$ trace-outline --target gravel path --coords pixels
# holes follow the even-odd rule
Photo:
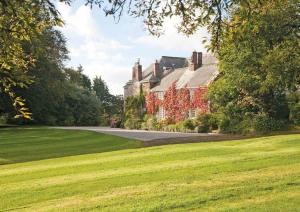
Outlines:
[[[135,139],[143,141],[149,141],[159,139],[175,138],[194,137],[204,136],[213,135],[217,135],[213,133],[188,133],[168,132],[151,131],[139,130],[129,130],[116,128],[102,127],[56,127],[54,128],[62,129],[83,130],[95,131],[96,132],[108,134],[128,138]]]

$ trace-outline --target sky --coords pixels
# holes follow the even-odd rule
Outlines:
[[[112,94],[123,94],[123,87],[127,81],[131,79],[133,65],[139,57],[141,65],[145,68],[162,56],[173,56],[190,57],[193,50],[206,52],[202,40],[208,35],[205,29],[201,29],[193,35],[188,37],[177,32],[176,26],[178,23],[178,18],[167,19],[164,26],[164,34],[159,37],[152,36],[145,28],[142,19],[134,18],[127,15],[123,16],[117,24],[112,17],[106,17],[100,9],[96,7],[92,9],[84,4],[82,1],[76,1],[70,6],[57,2],[57,8],[60,12],[65,25],[60,29],[66,38],[69,51],[70,60],[67,62],[67,66],[76,67],[80,64],[84,67],[84,73],[92,79],[96,76],[100,76],[107,84]]]

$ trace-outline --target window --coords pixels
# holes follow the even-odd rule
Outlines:
[[[160,92],[162,91],[158,92],[158,97],[157,95],[158,99],[163,100],[164,94],[164,92]]]
[[[163,108],[164,107],[159,107],[158,114],[157,118],[160,120],[164,119],[165,117],[165,112]]]
[[[192,109],[188,112],[191,112],[189,114],[190,118],[192,118],[196,117],[196,110],[194,109]]]

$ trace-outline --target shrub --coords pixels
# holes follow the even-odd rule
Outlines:
[[[163,131],[172,132],[186,132],[187,130],[188,129],[184,127],[184,122],[186,121],[181,121],[174,124],[164,125],[163,124],[162,129]]]
[[[300,101],[290,106],[290,120],[293,124],[300,125]]]
[[[120,128],[122,123],[122,122],[121,118],[115,115],[111,118],[110,123],[110,127],[113,128]]]
[[[176,124],[172,124],[168,125],[164,127],[164,131],[173,132],[177,132],[177,128]]]
[[[131,118],[129,119],[127,119],[124,124],[125,128],[130,129],[141,129],[142,121],[143,120]]]
[[[157,122],[157,126],[156,124],[157,130],[164,130],[164,129],[167,125],[167,124],[166,120],[160,120],[158,121]]]
[[[144,117],[144,121],[141,126],[141,129],[148,130],[159,130],[160,128],[159,124],[156,117],[152,115],[146,114]]]
[[[290,122],[293,124],[299,125],[300,123],[300,93],[293,93],[295,94],[291,94],[288,96],[289,104],[289,108],[290,112],[289,117]]]
[[[3,125],[7,123],[8,118],[8,114],[3,114],[5,115],[0,115],[0,125]]]
[[[74,117],[70,115],[71,116],[67,116],[64,120],[62,124],[66,126],[71,126],[75,125],[75,118]]]
[[[49,115],[45,117],[44,121],[46,125],[48,125],[53,126],[57,124],[57,118],[55,116]]]
[[[183,126],[184,128],[189,130],[192,131],[195,129],[195,126],[192,120],[190,119],[188,119],[183,122]]]
[[[219,118],[218,114],[211,113],[210,115],[209,113],[209,123],[211,130],[218,130],[219,128],[219,120],[218,116]]]
[[[210,116],[209,114],[201,113],[196,115],[195,123],[197,130],[198,133],[205,133],[210,132],[210,121],[209,123]]]
[[[260,114],[256,116],[253,121],[253,128],[255,132],[260,133],[267,133],[273,131],[279,130],[284,126],[284,122],[280,120],[275,119],[271,117],[269,117],[265,114]]]
[[[184,125],[185,121],[180,121],[175,124],[175,128],[176,132],[187,132],[187,130]]]

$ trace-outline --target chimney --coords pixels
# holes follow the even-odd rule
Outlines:
[[[192,62],[195,64],[197,64],[197,52],[195,51],[193,51],[192,56]]]
[[[197,64],[198,68],[202,66],[202,56],[203,56],[202,52],[198,52],[197,62],[198,66]]]
[[[140,63],[139,58],[138,60],[135,64],[133,68],[132,79],[135,80],[139,81],[142,80],[142,65],[140,65]]]
[[[192,54],[192,56],[190,60],[189,61],[189,67],[191,71],[194,71],[199,68],[202,64],[202,54],[203,53],[199,52],[194,51]]]
[[[135,68],[134,66],[132,69],[132,80],[135,80],[136,76],[134,75],[136,74],[135,71],[136,73]]]
[[[153,69],[153,73],[155,77],[159,78],[160,76],[160,70],[158,61],[156,60],[154,64],[152,65],[154,66]]]

